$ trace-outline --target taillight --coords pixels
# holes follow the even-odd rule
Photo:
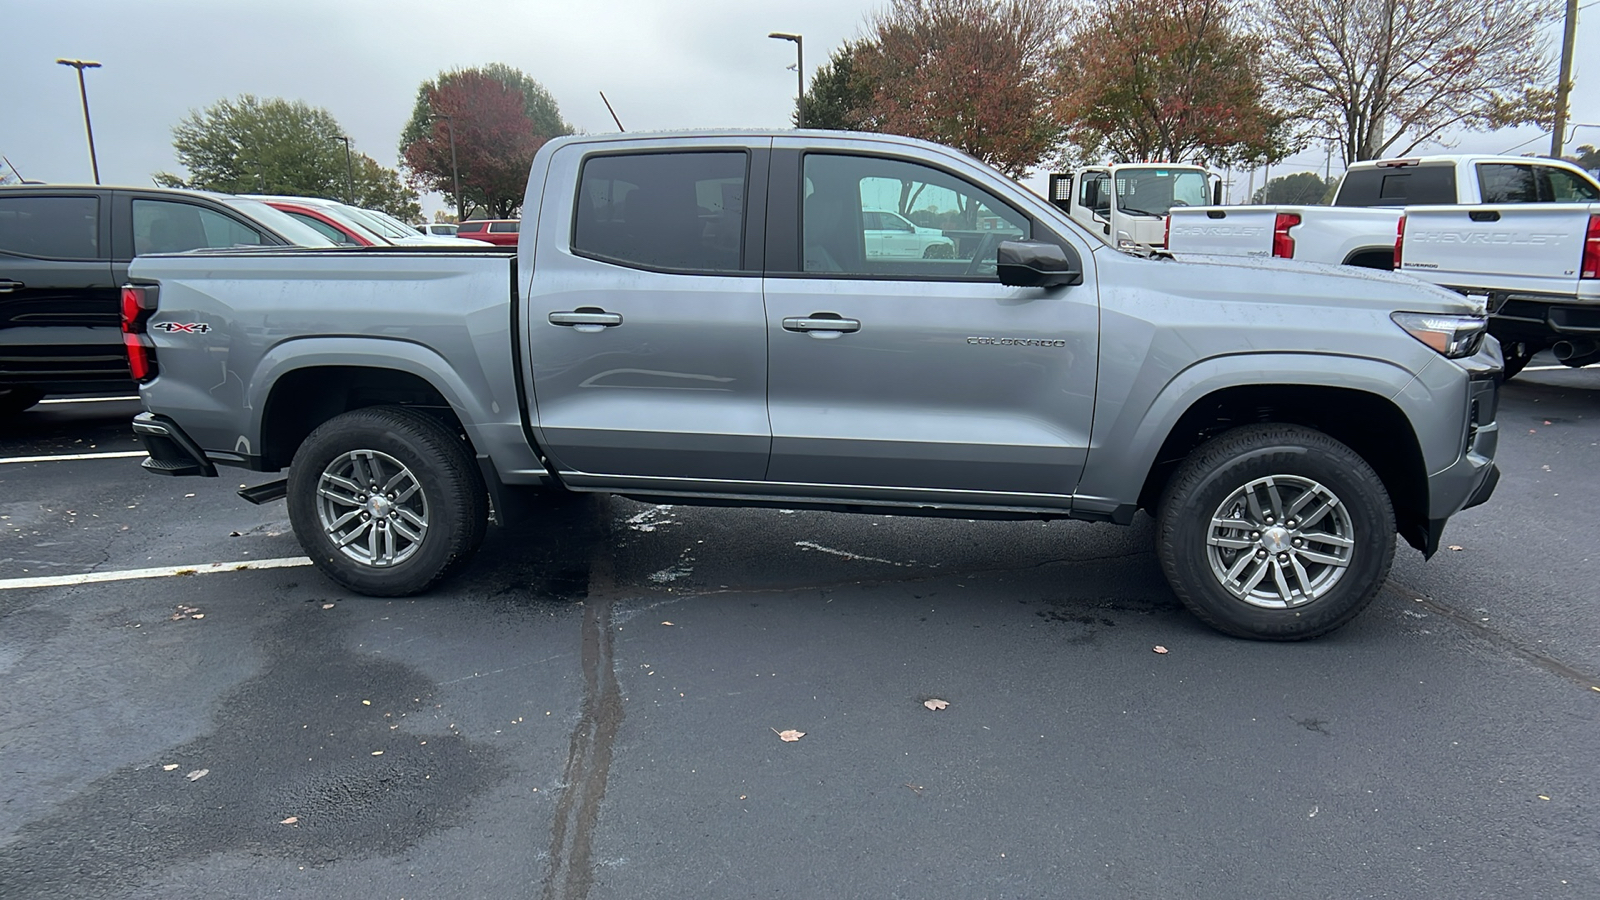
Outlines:
[[[1301,224],[1302,218],[1299,214],[1289,213],[1278,213],[1275,218],[1272,248],[1272,256],[1280,258],[1293,258],[1295,251],[1295,240],[1289,233],[1290,229]]]
[[[151,286],[125,285],[121,291],[121,326],[131,374],[135,381],[143,382],[154,378],[157,373],[154,346],[146,330],[146,324],[157,308],[157,287]]]
[[[1171,215],[1170,214],[1165,217],[1164,224],[1164,232],[1161,247],[1167,250],[1170,246]]]
[[[1588,223],[1580,272],[1580,279],[1600,279],[1600,214],[1591,214]]]
[[[1406,217],[1403,213],[1398,220],[1396,237],[1394,245],[1392,264],[1393,271],[1400,271],[1402,267],[1403,249],[1404,237],[1406,221]]]

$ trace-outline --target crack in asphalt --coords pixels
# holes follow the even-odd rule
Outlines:
[[[609,510],[597,503],[597,530],[584,605],[581,648],[584,695],[579,719],[573,730],[561,798],[555,810],[549,856],[550,864],[541,894],[542,900],[582,900],[587,897],[594,878],[592,855],[594,834],[612,763],[614,743],[625,713],[614,664],[613,606],[619,595],[611,553]]]
[[[1385,590],[1408,601],[1419,603],[1426,609],[1461,628],[1470,635],[1499,650],[1514,656],[1589,690],[1600,687],[1600,676],[1583,670],[1526,644],[1479,621],[1477,617],[1391,581],[1385,585]]]

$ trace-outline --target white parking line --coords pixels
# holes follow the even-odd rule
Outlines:
[[[0,590],[67,586],[97,583],[260,569],[299,567],[311,565],[309,557],[299,557],[215,563],[186,566],[177,566],[83,573],[71,575],[0,579]]]
[[[52,455],[21,457],[0,458],[0,464],[25,463],[102,459],[135,458],[142,458],[148,455],[146,451],[125,451],[81,454]]]
[[[106,402],[135,401],[139,400],[139,396],[118,396],[115,397],[58,398],[41,400],[40,405],[51,404],[60,404]]]
[[[1564,365],[1553,365],[1551,366],[1528,366],[1522,370],[1526,372],[1547,371],[1574,371],[1574,368]]]

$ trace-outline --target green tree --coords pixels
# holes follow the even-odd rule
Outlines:
[[[1270,179],[1265,186],[1257,190],[1250,200],[1255,204],[1315,205],[1323,203],[1323,199],[1331,187],[1331,183],[1310,172],[1301,172]]]
[[[416,194],[400,184],[398,175],[364,154],[354,153],[347,171],[345,133],[329,111],[305,103],[245,94],[234,100],[223,99],[202,111],[193,111],[173,129],[175,152],[188,177],[164,172],[153,175],[157,185],[218,191],[229,193],[260,193],[345,199],[353,172],[357,205],[371,205],[391,212],[419,210]]]
[[[829,61],[817,70],[801,102],[807,128],[850,131],[870,130],[868,113],[873,97],[873,83],[857,62],[857,55],[875,49],[867,41],[848,41],[830,55]]]
[[[458,172],[461,192],[458,216],[465,219],[467,206],[483,208],[494,218],[508,218],[517,212],[523,198],[533,156],[548,139],[573,132],[572,127],[561,118],[556,101],[543,86],[520,70],[496,62],[480,67],[446,71],[419,87],[412,115],[401,135],[400,152],[411,186],[453,196]]]
[[[1587,145],[1581,145],[1576,148],[1576,156],[1572,159],[1577,165],[1591,172],[1600,169],[1600,151],[1593,146]]]
[[[1070,140],[1090,158],[1108,154],[1126,160],[1204,161],[1214,164],[1273,161],[1289,152],[1287,117],[1267,104],[1260,62],[1263,43],[1240,24],[1231,0],[1098,0],[1082,18],[1058,59],[1056,104]]]

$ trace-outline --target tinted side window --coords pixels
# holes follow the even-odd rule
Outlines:
[[[611,261],[677,271],[713,272],[742,270],[743,216],[748,155],[741,151],[596,156],[585,161],[581,177],[573,233],[573,251]]]
[[[179,252],[200,248],[223,248],[239,246],[257,246],[269,243],[262,234],[223,214],[192,204],[180,202],[134,199],[132,205],[135,255]]]
[[[1477,170],[1483,202],[1488,204],[1531,203],[1540,202],[1540,193],[1535,168],[1529,165],[1484,163],[1477,166]]]
[[[937,169],[892,159],[812,153],[803,157],[804,193],[802,206],[803,266],[805,272],[888,277],[995,280],[995,255],[1000,241],[1031,237],[1031,220],[982,189]],[[875,211],[883,222],[899,222],[899,230],[864,228],[865,217]],[[905,229],[908,220],[915,230]]]
[[[1446,163],[1398,167],[1382,167],[1349,171],[1344,178],[1334,205],[1365,207],[1457,203],[1457,196],[1454,165]]]
[[[476,233],[484,230],[484,223],[480,221],[475,222],[466,222],[462,223],[458,226],[457,233]]]
[[[1600,201],[1600,191],[1591,183],[1568,171],[1552,168],[1546,168],[1551,191],[1551,201],[1556,202],[1587,202]]]
[[[520,222],[498,222],[490,224],[489,231],[495,233],[518,233]]]
[[[98,197],[0,197],[0,250],[21,255],[58,259],[98,259]]]

